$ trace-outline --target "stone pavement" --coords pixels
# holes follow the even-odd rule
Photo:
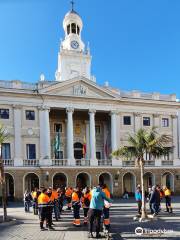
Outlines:
[[[153,220],[149,222],[140,223],[132,220],[136,213],[137,209],[136,204],[133,199],[127,200],[115,200],[112,207],[111,212],[111,231],[113,240],[126,239],[180,239],[180,198],[175,197],[173,206],[174,208],[174,214],[172,215],[165,213],[163,210],[158,218]],[[24,208],[23,210],[22,204],[14,204],[8,208],[8,215],[18,220],[13,224],[0,224],[0,240],[23,240],[21,239],[33,240],[87,240],[87,227],[82,226],[77,228],[72,225],[72,212],[63,211],[62,219],[58,222],[54,222],[56,231],[47,231],[41,232],[39,229],[39,224],[38,217],[33,215],[32,213],[24,213]],[[135,234],[135,230],[138,226],[144,229],[147,228],[151,230],[151,234],[147,235],[143,235],[139,236]],[[159,230],[164,231],[164,229],[171,232],[161,234],[157,233],[153,233],[152,230]],[[2,215],[2,207],[0,210],[0,215]],[[164,202],[162,205],[164,206]]]

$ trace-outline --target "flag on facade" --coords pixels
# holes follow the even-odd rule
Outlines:
[[[55,138],[55,142],[54,147],[55,153],[59,151],[60,151],[60,132],[57,132]]]
[[[85,158],[86,154],[86,137],[84,135],[83,146],[83,158]]]

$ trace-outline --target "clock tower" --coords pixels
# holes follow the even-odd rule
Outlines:
[[[72,1],[72,9],[65,16],[63,22],[63,26],[65,34],[65,37],[63,41],[61,41],[60,48],[60,50],[58,54],[58,67],[55,75],[56,79],[56,81],[63,81],[71,79],[78,76],[83,76],[91,80],[91,59],[89,47],[85,49],[85,45],[83,42],[81,38],[81,34],[83,26],[83,23],[81,18],[77,12],[76,11],[75,12],[73,7],[74,3]]]

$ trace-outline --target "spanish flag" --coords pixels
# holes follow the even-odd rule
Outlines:
[[[83,146],[83,158],[85,158],[86,154],[86,139],[84,135]]]

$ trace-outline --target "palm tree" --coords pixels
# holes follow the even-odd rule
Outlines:
[[[125,159],[134,158],[135,158],[136,162],[136,167],[137,165],[140,169],[141,184],[142,196],[142,213],[141,218],[144,219],[147,217],[145,205],[145,200],[144,179],[143,180],[144,173],[144,154],[148,152],[151,157],[151,159],[155,159],[165,155],[171,152],[172,148],[167,148],[167,144],[172,142],[172,138],[169,136],[165,134],[159,135],[157,132],[155,127],[154,127],[149,131],[148,131],[144,129],[139,129],[135,135],[134,133],[134,136],[129,135],[128,140],[130,147],[125,146],[118,149],[112,153],[113,158],[114,157],[121,157]]]
[[[8,136],[5,131],[5,129],[1,124],[0,127],[0,182],[2,186],[2,197],[3,213],[3,221],[5,222],[7,219],[7,214],[6,197],[6,186],[5,181],[4,166],[2,156],[2,143],[6,141],[8,137]]]

